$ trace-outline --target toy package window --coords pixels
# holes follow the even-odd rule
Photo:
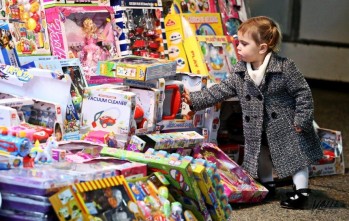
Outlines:
[[[213,13],[217,12],[216,4],[214,0],[174,0],[171,9],[171,13],[179,14],[182,13]]]
[[[9,28],[8,24],[0,20],[0,63],[14,66],[19,67],[20,65],[19,59],[17,53],[15,46],[14,40]]]
[[[218,0],[218,4],[220,13],[221,13],[223,26],[224,30],[224,35],[232,36],[238,33],[237,32],[238,27],[241,23],[243,21],[247,20],[246,6],[245,5],[244,0],[228,0],[230,1],[222,0]]]
[[[120,49],[118,43],[118,39],[115,37],[114,14],[112,7],[102,6],[55,6],[51,8],[46,8],[47,21],[49,30],[50,39],[52,50],[52,55],[56,56],[60,59],[67,58],[79,58],[88,83],[93,83],[93,78],[96,77],[96,70],[98,61],[108,60],[115,56],[120,56]]]
[[[43,2],[40,0],[35,0],[31,1],[9,1],[6,3],[9,22],[10,29],[14,39],[15,45],[16,50],[19,55],[50,55],[51,53],[46,20],[45,13],[43,6]]]
[[[59,220],[64,221],[69,218],[73,220],[88,220],[92,219],[97,220],[132,220],[140,218],[140,211],[135,201],[135,199],[126,181],[123,176],[118,176],[116,177],[112,177],[75,184],[60,191],[49,198],[50,201],[53,206]]]
[[[157,0],[137,1],[138,0],[124,1],[117,0],[111,3],[115,11],[116,17],[118,21],[117,24],[121,31],[118,33],[121,45],[120,46],[123,55],[133,55],[156,58],[165,58],[167,54],[167,47],[164,38],[166,40],[164,26],[162,2]]]

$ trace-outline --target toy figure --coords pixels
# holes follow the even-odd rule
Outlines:
[[[96,55],[100,53],[100,47],[96,44],[98,39],[97,32],[97,27],[95,23],[93,22],[91,18],[86,18],[83,23],[82,29],[85,34],[85,45],[83,48],[83,57],[82,61],[84,66],[96,66],[97,64],[98,59],[97,59]]]
[[[34,161],[36,163],[41,162],[45,162],[50,163],[53,161],[52,156],[52,149],[58,147],[58,144],[55,138],[56,137],[50,137],[47,141],[45,145],[43,150],[40,146],[40,144],[37,140],[35,143],[35,145],[33,149],[32,147],[31,154],[33,154],[35,156]]]

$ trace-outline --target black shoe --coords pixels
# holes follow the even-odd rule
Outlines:
[[[311,191],[310,189],[297,189],[299,190],[295,190],[293,194],[291,193],[287,193],[285,194],[289,197],[287,199],[280,202],[280,204],[282,208],[291,209],[304,209]],[[308,195],[303,195],[306,194]],[[297,199],[296,197],[297,195]]]
[[[275,197],[276,193],[276,189],[275,184],[272,180],[271,182],[261,183],[268,191],[267,196],[266,194],[265,200],[269,200]]]

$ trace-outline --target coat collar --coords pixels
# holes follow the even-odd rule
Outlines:
[[[271,73],[269,72],[276,73],[281,73],[282,71],[282,64],[281,59],[277,54],[273,52],[270,59],[269,64],[268,64],[266,69],[266,73]],[[234,72],[237,74],[244,75],[247,70],[246,66],[246,62],[242,61],[239,61],[235,66]]]

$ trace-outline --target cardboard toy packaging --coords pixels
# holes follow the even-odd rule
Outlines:
[[[1,32],[0,38],[1,42],[0,49],[0,63],[14,66],[19,67],[20,65],[19,59],[17,53],[13,37],[10,31],[8,23],[4,22],[0,20],[0,34]]]
[[[124,79],[129,79],[133,80],[146,81],[161,78],[172,76],[176,76],[176,66],[175,62],[163,59],[148,58],[137,56],[129,55],[131,56],[127,56],[106,61],[99,62],[98,66],[98,70],[101,75],[111,76]]]
[[[244,0],[232,0],[228,1],[222,0],[217,0],[218,5],[222,20],[224,31],[224,35],[231,36],[236,35],[238,27],[241,23],[243,21],[247,20],[247,16],[246,7]]]
[[[214,13],[219,11],[217,11],[216,2],[213,0],[200,0],[196,1],[190,0],[174,0],[171,9],[171,13],[177,14],[184,13]]]
[[[345,172],[344,156],[343,153],[342,135],[340,131],[333,130],[322,128],[318,128],[317,131],[320,139],[323,152],[323,158],[317,162],[309,166],[309,170],[310,176],[320,176],[338,174],[344,174]]]
[[[89,84],[95,84],[94,80],[97,80],[101,77],[96,74],[98,60],[99,61],[103,61],[108,60],[114,57],[120,56],[120,50],[117,39],[114,34],[115,30],[115,24],[113,8],[106,6],[58,6],[52,5],[45,9],[52,51],[52,55],[56,56],[60,59],[71,58],[79,58],[83,68],[86,79]]]
[[[102,155],[115,157],[119,159],[126,159],[132,161],[144,163],[148,164],[148,170],[156,172],[162,171],[162,172],[174,188],[169,189],[172,196],[177,200],[182,203],[184,209],[190,209],[194,214],[197,219],[201,221],[211,220],[210,214],[208,212],[204,200],[202,196],[196,180],[193,175],[192,169],[189,162],[181,160],[177,157],[169,158],[161,156],[156,156],[149,153],[140,153],[112,148],[106,147],[102,149],[101,154]]]
[[[42,0],[34,0],[29,2],[19,1],[10,1],[6,4],[9,22],[9,26],[15,43],[15,47],[19,56],[32,55],[51,55],[50,44],[48,36],[48,28]]]
[[[136,122],[137,128],[135,133],[138,134],[155,132],[155,129],[157,121],[157,111],[163,106],[159,107],[160,91],[160,90],[154,88],[152,89],[145,89],[130,87],[130,91],[136,94],[136,102],[135,115],[134,117]]]
[[[136,127],[134,117],[134,113],[136,105],[136,97],[135,93],[126,91],[109,89],[103,90],[87,88],[84,93],[82,109],[82,126],[88,126],[92,130],[100,130],[114,133],[118,142],[117,146],[120,148],[126,148],[123,145],[129,141],[131,135],[135,133]]]
[[[120,0],[112,0],[111,3],[115,12],[116,24],[118,30],[117,35],[120,41],[121,55],[133,55],[145,57],[158,58],[164,59],[167,58],[167,51],[166,34],[164,28],[164,18],[162,1],[156,0],[149,0],[145,1],[131,0],[126,1]]]

